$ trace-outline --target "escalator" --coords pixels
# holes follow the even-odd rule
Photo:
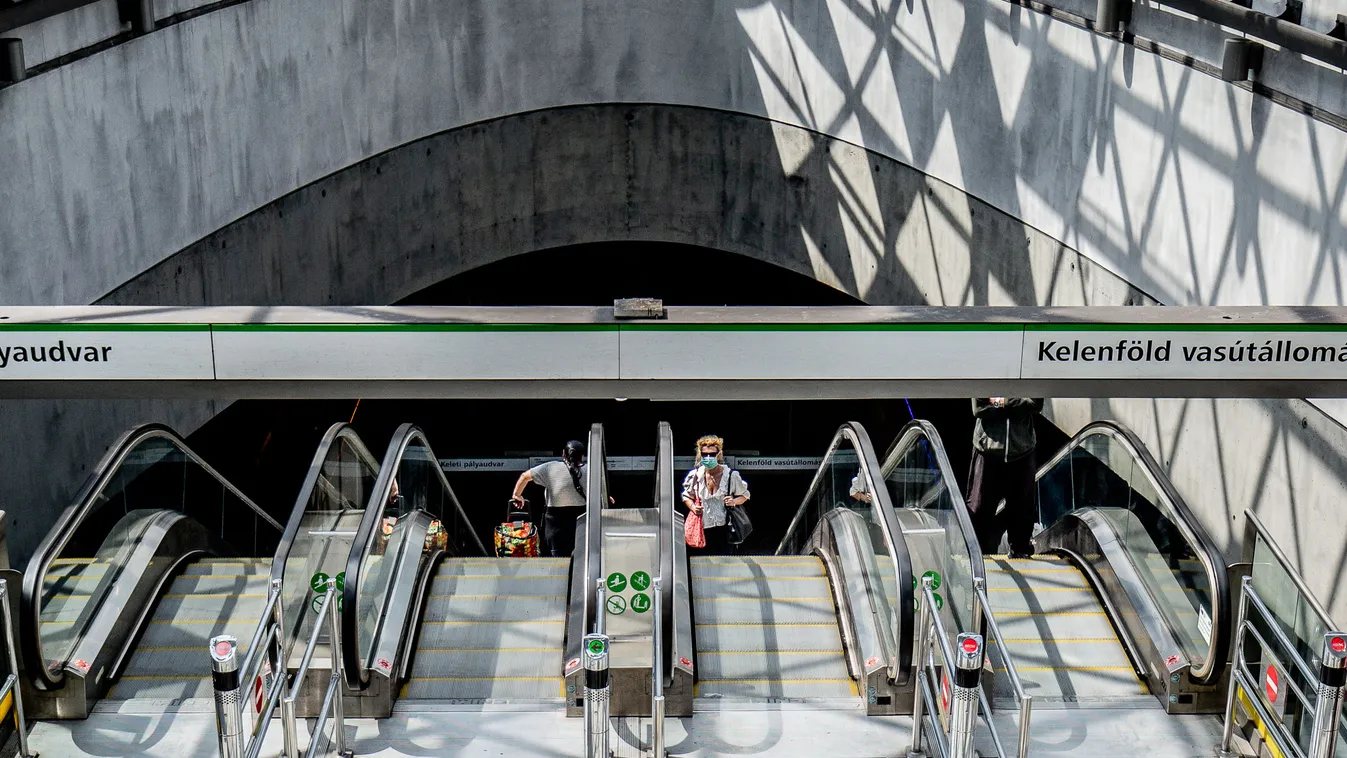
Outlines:
[[[1150,709],[1158,703],[1167,713],[1218,713],[1224,705],[1228,672],[1230,607],[1225,561],[1137,437],[1115,423],[1099,421],[1084,428],[1037,472],[1039,515],[1033,538],[1034,556],[1021,559],[981,554],[964,501],[936,430],[924,421],[910,422],[890,448],[880,469],[913,557],[912,575],[929,579],[946,629],[986,634],[991,672],[982,682],[995,710],[1019,711],[1026,746],[1028,698],[1034,711],[1060,709]]]
[[[367,717],[388,717],[396,700],[477,704],[489,702],[564,704],[563,653],[571,558],[494,558],[472,527],[424,434],[413,425],[404,425],[394,434],[380,468],[380,475],[346,561],[344,595],[341,616],[345,676],[360,696],[353,699],[355,712]],[[587,486],[602,490],[600,472],[589,468]]]
[[[25,660],[44,663],[25,672],[34,685],[32,714],[38,718],[85,718],[100,699],[178,701],[212,697],[207,642],[218,634],[249,640],[283,582],[304,585],[309,576],[291,578],[291,556],[307,555],[307,539],[299,533],[314,529],[316,517],[332,527],[331,517],[310,510],[308,495],[302,495],[284,526],[217,473],[166,426],[148,424],[129,431],[113,445],[37,549],[24,575],[21,626]],[[326,434],[315,456],[315,466],[360,442],[340,424]],[[292,609],[291,619],[302,622],[301,609]],[[311,471],[306,493],[317,478]]]
[[[885,492],[875,486],[879,469],[868,437],[860,424],[850,423],[838,431],[775,556],[692,556],[688,558],[698,697],[749,702],[860,702],[872,714],[898,714],[911,705],[911,688],[904,688],[909,675],[914,601],[907,549]],[[856,498],[857,491],[876,495]]]

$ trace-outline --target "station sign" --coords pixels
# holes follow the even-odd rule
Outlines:
[[[1347,325],[1328,321],[1317,323],[1111,323],[1065,320],[1005,322],[741,323],[609,322],[583,323],[477,323],[440,321],[328,323],[165,323],[101,321],[0,322],[0,382],[79,380],[181,380],[245,382],[334,381],[718,381],[1085,380],[1089,379],[1203,381],[1248,380],[1347,380]],[[399,309],[371,309],[394,318]],[[173,313],[190,319],[194,308]],[[202,308],[202,316],[221,312]]]

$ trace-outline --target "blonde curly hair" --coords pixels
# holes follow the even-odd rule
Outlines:
[[[713,435],[704,435],[697,440],[694,459],[700,459],[702,456],[702,447],[708,445],[714,445],[717,449],[716,457],[718,462],[723,462],[724,443],[721,437]]]

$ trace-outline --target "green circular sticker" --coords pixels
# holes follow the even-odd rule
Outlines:
[[[322,572],[316,572],[311,579],[311,589],[315,592],[325,592],[329,576]]]
[[[338,592],[344,591],[344,582],[345,572],[344,571],[336,575],[336,588]]]
[[[613,572],[608,577],[606,583],[607,589],[611,592],[621,592],[627,588],[627,580],[626,576],[619,572]]]
[[[323,598],[323,596],[313,597],[311,604],[312,611],[320,614]],[[339,611],[343,608],[343,598],[340,594],[335,597],[338,610]]]
[[[928,578],[932,579],[932,590],[939,589],[941,585],[941,575],[937,572],[933,570],[930,570],[925,572],[922,576],[923,579]]]
[[[943,610],[943,598],[937,593],[933,593],[933,596],[937,610]]]
[[[638,571],[631,574],[630,583],[633,590],[640,591],[645,591],[651,586],[651,576],[646,572],[642,571]]]
[[[608,613],[615,615],[619,615],[625,612],[627,605],[626,600],[620,596],[612,596],[607,599],[606,604]]]
[[[651,599],[646,593],[637,593],[632,597],[630,605],[631,609],[637,613],[646,613],[651,607]],[[633,580],[633,586],[635,585]]]
[[[606,647],[602,639],[591,639],[588,644],[588,651],[591,656],[598,656],[603,655]]]

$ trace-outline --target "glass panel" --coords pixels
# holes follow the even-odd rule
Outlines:
[[[136,441],[99,488],[90,495],[88,512],[44,572],[40,602],[40,644],[46,664],[51,671],[63,665],[156,518],[165,511],[183,513],[205,526],[222,550],[238,555],[257,555],[260,527],[265,523],[249,504],[238,497],[208,470],[194,460],[176,440],[158,432]]]
[[[375,493],[374,497],[382,497],[382,503],[376,507],[383,509],[380,520],[376,525],[372,548],[363,559],[360,577],[358,619],[358,645],[365,662],[372,654],[387,598],[396,575],[396,569],[406,551],[415,551],[423,557],[433,549],[447,549],[455,553],[468,527],[457,518],[444,519],[444,514],[457,507],[457,501],[447,486],[434,453],[421,437],[415,436],[406,447],[398,463],[387,494]],[[408,517],[419,511],[426,513],[431,519],[430,534],[410,545],[414,519]]]
[[[895,579],[896,565],[886,538],[886,530],[873,503],[873,484],[868,474],[861,469],[860,456],[850,435],[845,433],[838,438],[822,464],[816,487],[810,492],[796,527],[788,536],[784,552],[795,554],[804,552],[814,531],[828,513],[835,510],[845,510],[855,514],[863,523],[864,532],[869,536],[869,550],[862,556],[869,576],[878,578],[883,591],[872,591],[876,614],[883,622],[880,626],[886,636],[891,636],[898,595]]]
[[[357,448],[358,443],[345,436],[337,436],[328,447],[313,486],[307,496],[301,521],[285,563],[283,578],[284,617],[290,630],[285,641],[287,650],[296,639],[306,639],[316,618],[317,599],[325,590],[321,589],[322,576],[344,578],[343,574],[358,526],[378,475],[378,468],[367,453]]]
[[[959,518],[949,484],[924,433],[916,430],[909,432],[885,463],[885,480],[912,558],[914,587],[920,592],[920,576],[929,575],[933,580],[933,593],[945,627],[950,634],[978,629],[981,621],[974,617],[976,599],[973,582],[974,571],[970,535],[965,533],[964,521]]]
[[[1108,521],[1193,667],[1200,668],[1209,653],[1212,630],[1212,592],[1210,578],[1176,523],[1176,509],[1155,489],[1143,463],[1124,442],[1105,430],[1079,439],[1076,446],[1038,479],[1040,523],[1049,527],[1066,514],[1084,508],[1093,508]]]
[[[1293,657],[1307,662],[1311,671],[1317,671],[1321,661],[1323,636],[1331,630],[1276,556],[1274,549],[1260,532],[1255,532],[1252,565],[1252,583],[1254,591],[1273,616],[1277,625],[1292,644],[1293,650],[1279,645],[1261,615],[1250,610],[1249,621],[1267,643],[1266,647],[1246,643],[1246,656],[1256,681],[1262,682],[1262,674],[1268,665],[1276,665],[1304,695],[1305,703],[1294,697],[1288,699],[1282,722],[1303,751],[1308,751],[1313,719],[1313,698],[1317,682],[1307,677],[1293,662]],[[1344,715],[1339,731],[1338,755],[1347,755],[1347,714]],[[1267,700],[1260,687],[1260,697]]]

